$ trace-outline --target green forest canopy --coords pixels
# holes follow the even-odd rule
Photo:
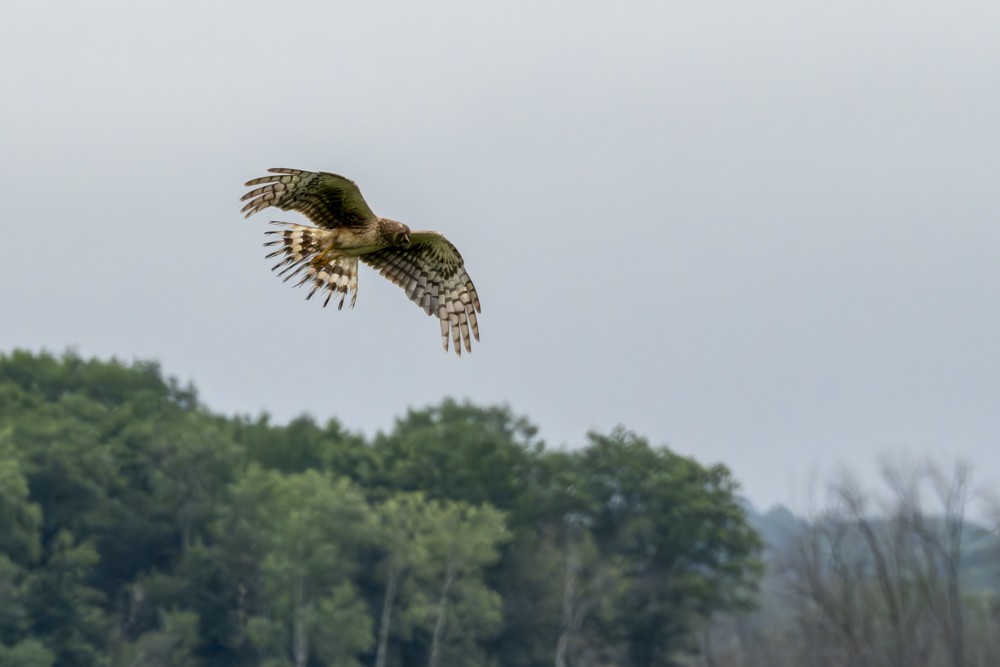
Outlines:
[[[333,420],[321,426],[306,416],[278,426],[267,419],[215,415],[199,403],[195,389],[164,378],[155,362],[124,363],[17,351],[0,357],[0,600],[0,667],[210,665],[312,666],[327,665],[543,665],[599,662],[662,666],[695,649],[698,628],[714,612],[745,607],[760,575],[759,542],[735,496],[736,484],[725,466],[703,466],[622,429],[592,435],[572,452],[545,449],[531,424],[505,407],[484,407],[450,401],[406,413],[389,432],[366,439]]]

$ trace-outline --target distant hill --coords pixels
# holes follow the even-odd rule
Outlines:
[[[960,574],[963,589],[969,593],[1000,592],[1000,563],[996,533],[980,523],[966,520],[962,537],[962,564]],[[770,566],[780,565],[781,558],[787,556],[790,547],[811,528],[810,521],[797,515],[783,505],[775,505],[762,514],[750,503],[744,500],[744,507],[747,513],[748,523],[757,531],[765,545],[764,560]],[[889,521],[883,518],[872,518],[871,522],[876,532],[883,534],[889,532]],[[926,517],[927,524],[942,534],[944,530],[943,520],[938,517]]]

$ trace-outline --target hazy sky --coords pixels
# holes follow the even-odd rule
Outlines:
[[[1000,2],[738,0],[651,2],[170,2],[18,2],[6,7],[0,29],[0,174],[4,192],[0,351],[19,347],[160,360],[166,373],[195,383],[208,407],[226,413],[267,411],[282,421],[304,411],[367,433],[390,427],[394,416],[450,395],[483,404],[503,402],[535,421],[550,446],[577,446],[588,429],[608,430],[619,423],[701,461],[727,463],[757,505],[792,501],[812,476],[846,465],[873,470],[878,452],[901,450],[972,461],[980,482],[1000,481],[1000,38]],[[356,180],[376,213],[445,233],[461,250],[482,299],[481,344],[461,360],[441,351],[437,325],[390,284],[363,267],[355,311],[324,309],[272,275],[261,244],[268,219],[300,220],[273,208],[244,222],[239,212],[242,183],[276,166],[339,172]]]

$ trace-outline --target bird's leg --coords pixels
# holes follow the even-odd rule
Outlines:
[[[333,244],[331,242],[327,247],[322,253],[316,256],[312,259],[310,263],[317,268],[323,267],[327,256],[333,248]]]

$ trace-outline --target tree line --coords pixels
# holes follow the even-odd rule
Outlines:
[[[203,407],[194,388],[164,377],[155,362],[130,363],[16,351],[0,358],[0,667],[183,666],[400,666],[669,665],[690,661],[702,650],[708,619],[750,608],[761,572],[759,540],[737,495],[737,484],[723,465],[702,465],[623,429],[589,435],[579,448],[567,451],[545,448],[531,423],[502,406],[479,406],[451,401],[406,412],[389,431],[366,439],[334,419],[320,425],[306,415],[281,426],[264,417],[222,416]]]

